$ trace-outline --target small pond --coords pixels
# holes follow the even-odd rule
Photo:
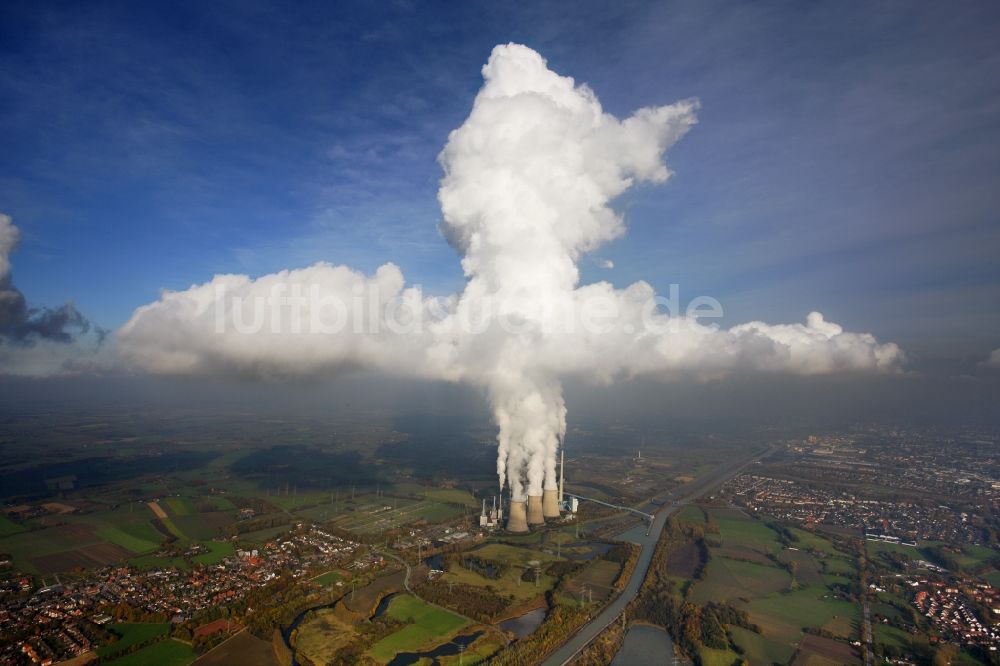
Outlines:
[[[373,619],[381,616],[385,613],[394,597],[397,596],[397,593],[393,593],[385,596],[381,600],[377,606],[375,611],[371,619]]]
[[[542,607],[503,621],[499,623],[499,627],[503,630],[512,632],[518,640],[522,639],[534,632],[542,623],[546,615],[546,608]]]
[[[668,633],[659,627],[643,625],[633,625],[629,630],[622,647],[611,662],[612,666],[659,666],[676,663],[672,639]]]
[[[430,658],[435,666],[439,663],[437,657],[457,655],[479,638],[485,632],[474,632],[476,633],[457,636],[450,641],[431,650],[420,652],[406,652],[397,654],[386,666],[408,666],[419,662],[423,659]]]

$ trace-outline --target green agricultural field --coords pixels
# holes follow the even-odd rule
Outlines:
[[[25,531],[25,528],[7,517],[7,516],[0,515],[0,538],[19,533]]]
[[[101,543],[100,537],[93,533],[78,529],[71,525],[21,532],[0,538],[0,552],[10,553],[17,567],[30,573],[39,573],[31,563],[31,559],[71,550],[78,547]]]
[[[236,522],[233,514],[226,512],[207,512],[176,517],[172,518],[175,525],[189,538],[203,541],[217,538],[221,536],[226,528]]]
[[[795,650],[793,646],[769,639],[761,635],[737,626],[729,626],[728,628],[736,644],[742,648],[749,663],[758,664],[788,663]]]
[[[527,545],[537,545],[541,544],[541,540],[544,533],[539,531],[523,534],[505,534],[494,538],[499,543]],[[568,532],[574,528],[566,528]]]
[[[877,615],[881,615],[888,618],[900,621],[907,621],[907,619],[901,611],[896,607],[890,604],[879,601],[878,602],[871,604],[871,612],[873,616]]]
[[[452,613],[425,603],[409,595],[400,595],[393,598],[387,611],[390,617],[405,622],[413,622],[439,634],[446,635],[466,625],[466,620]]]
[[[308,492],[298,492],[288,495],[279,494],[255,493],[256,496],[286,511],[295,511],[301,507],[324,503],[328,503],[330,499],[330,493],[323,491],[312,491]]]
[[[201,498],[202,501],[206,501],[214,505],[215,509],[219,511],[233,511],[237,508],[235,504],[226,497],[218,495],[209,495]]]
[[[441,504],[437,503],[422,509],[416,512],[415,517],[420,520],[424,520],[430,523],[438,523],[446,521],[462,514],[463,509],[451,504]]]
[[[468,491],[456,489],[425,489],[422,493],[423,497],[436,502],[458,504],[473,508],[481,508],[480,502]]]
[[[193,661],[196,655],[192,648],[186,644],[173,639],[165,639],[136,652],[107,663],[107,666],[148,666],[152,664],[159,666],[185,666]]]
[[[763,523],[748,516],[739,511],[731,509],[713,509],[709,510],[710,519],[719,526],[723,546],[737,548],[741,547],[751,549],[766,554],[776,554],[783,548],[778,539],[778,535]]]
[[[893,605],[899,608],[904,608],[908,609],[912,607],[910,601],[902,596],[887,591],[885,592],[878,592],[876,595],[878,602],[883,602],[887,604]]]
[[[186,497],[167,497],[160,505],[166,505],[166,509],[171,516],[187,516],[197,513],[194,505],[190,498]]]
[[[822,627],[824,631],[836,636],[847,638],[861,634],[857,627],[860,622],[860,616],[851,617],[851,616],[838,614],[826,622]]]
[[[181,541],[188,541],[188,538],[173,521],[169,516],[167,517],[159,519],[167,529],[170,532]]]
[[[128,559],[130,565],[139,569],[161,569],[173,567],[183,570],[190,569],[190,565],[184,558],[178,557],[159,557],[152,555],[144,555]]]
[[[739,655],[728,649],[724,650],[710,648],[702,646],[698,651],[699,653],[700,661],[703,666],[731,666],[738,661]]]
[[[926,640],[921,637],[915,637],[907,632],[897,628],[881,624],[874,623],[874,639],[877,644],[895,647],[902,650],[910,650],[916,648],[926,648],[928,644]]]
[[[927,559],[926,553],[920,548],[876,541],[866,541],[865,544],[868,554],[871,556],[887,552],[895,553],[903,555],[909,558]]]
[[[994,587],[1000,588],[1000,570],[993,570],[986,576],[986,580]]]
[[[77,561],[83,566],[86,561],[75,549],[90,548],[90,552],[105,558],[110,557],[108,546],[113,545],[130,553],[141,554],[156,550],[164,538],[152,525],[153,513],[147,506],[133,502],[127,502],[116,507],[83,514],[65,516],[66,524],[28,532],[23,532],[0,538],[0,552],[10,552],[18,567],[33,573],[42,573],[55,567],[74,565]],[[65,552],[64,560],[53,562],[51,558]]]
[[[804,550],[798,550],[786,549],[779,556],[779,560],[783,563],[793,562],[796,563],[797,569],[795,575],[796,582],[805,585],[809,585],[823,583],[823,579],[820,573],[818,564],[813,556]]]
[[[400,652],[414,651],[444,640],[466,625],[466,620],[454,614],[426,604],[409,595],[401,595],[393,598],[386,612],[390,617],[408,623],[406,627],[391,634],[374,645],[369,652],[378,661],[387,662]]]
[[[470,666],[484,662],[497,652],[503,645],[495,640],[489,633],[479,639],[465,651],[461,658],[455,656],[440,658],[443,664],[450,666],[456,666],[459,664]]]
[[[142,553],[151,551],[156,549],[159,545],[158,541],[143,538],[135,534],[135,529],[127,531],[121,528],[106,526],[97,530],[97,535],[102,539],[120,546],[133,553]],[[155,532],[151,526],[149,528],[150,536],[155,537]]]
[[[255,545],[259,545],[263,544],[277,536],[285,533],[289,531],[289,525],[281,525],[273,527],[267,528],[239,535],[239,540],[248,544]]]
[[[135,552],[143,552],[150,549],[148,546],[144,548],[138,543],[133,544],[140,550],[135,549],[124,542],[128,538],[151,543],[154,547],[163,540],[163,536],[150,524],[154,516],[150,508],[144,504],[130,503],[121,504],[116,508],[78,516],[74,516],[75,521],[90,526],[107,541],[115,543]],[[128,536],[122,538],[121,532]]]
[[[151,522],[145,518],[132,522],[116,522],[116,526],[130,536],[147,541],[159,542],[164,538],[153,526]]]
[[[168,635],[170,628],[169,623],[117,623],[109,625],[109,629],[121,637],[119,641],[108,645],[99,647],[97,652],[102,658],[120,651],[132,645],[144,643],[159,637]]]
[[[958,559],[960,567],[964,570],[974,570],[999,557],[1000,557],[1000,552],[989,547],[967,544],[962,547],[963,553]]]
[[[852,577],[857,576],[857,566],[851,561],[841,557],[829,557],[822,560],[821,565],[823,573],[833,575],[844,575]]]
[[[548,562],[564,559],[549,553],[498,543],[490,543],[472,551],[472,554],[485,559],[495,560],[511,564],[525,566],[531,561]]]
[[[735,600],[742,597],[751,597],[762,596],[788,588],[791,580],[787,572],[774,566],[734,560],[716,556],[710,560],[705,578],[701,581],[696,583],[687,596],[694,603],[703,604],[712,601]]]
[[[814,532],[795,527],[788,527],[790,533],[797,537],[798,542],[792,545],[804,549],[812,549],[826,553],[830,555],[844,555],[835,548],[832,542],[818,534]]]
[[[551,531],[547,533],[547,545],[558,544],[565,544],[577,541],[577,540],[572,529],[563,528],[558,531]]]
[[[968,651],[967,650],[963,650],[956,655],[951,663],[954,666],[984,666],[984,662],[981,661]]]
[[[844,585],[849,586],[854,579],[853,577],[848,577],[836,575],[823,574],[822,577],[822,581],[825,585],[830,586]]]
[[[234,546],[230,542],[220,541],[210,541],[203,544],[209,548],[209,552],[192,557],[192,561],[197,564],[208,565],[216,564],[224,559],[224,558],[233,554],[235,550]]]
[[[676,517],[677,522],[682,525],[703,525],[705,522],[705,515],[703,511],[700,507],[692,505],[688,505],[681,510],[681,511]]]
[[[329,571],[313,579],[314,582],[320,585],[327,586],[334,584],[342,579],[341,575],[335,571]]]
[[[718,602],[728,600],[732,601],[744,597],[758,597],[788,589],[792,579],[786,570],[774,566],[734,560],[723,557],[711,557],[705,578],[694,586],[688,596],[691,601],[698,604],[703,604],[713,601]]]
[[[860,620],[860,609],[858,605],[845,601],[834,599],[826,587],[817,585],[806,587],[787,594],[773,594],[767,597],[754,599],[744,607],[749,611],[751,621],[762,627],[764,636],[791,644],[797,644],[802,634],[802,628],[807,627],[826,629],[849,638],[850,633],[845,633],[844,623],[838,620],[845,617],[853,630],[853,624]]]

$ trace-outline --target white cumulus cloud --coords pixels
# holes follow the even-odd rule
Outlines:
[[[388,263],[369,276],[346,267],[323,264],[257,277],[222,275],[184,291],[164,293],[158,301],[139,308],[117,334],[120,355],[134,366],[162,374],[229,373],[273,377],[320,376],[346,368],[367,367],[404,375],[470,383],[486,391],[498,429],[498,476],[517,498],[555,488],[555,459],[567,426],[561,381],[568,376],[604,382],[640,375],[703,378],[743,372],[812,374],[896,370],[905,359],[897,345],[880,343],[871,334],[847,332],[815,311],[803,323],[774,325],[755,321],[724,330],[688,313],[670,312],[650,285],[640,281],[621,290],[606,282],[580,285],[578,259],[623,233],[623,220],[610,202],[639,181],[662,183],[670,177],[664,153],[696,124],[696,100],[640,109],[623,121],[605,112],[592,90],[550,70],[541,55],[526,47],[510,43],[496,47],[483,69],[484,83],[465,122],[450,135],[439,159],[444,172],[439,191],[444,236],[460,252],[467,283],[462,293],[435,298],[407,285],[399,269]]]

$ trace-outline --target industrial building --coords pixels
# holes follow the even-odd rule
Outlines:
[[[564,489],[564,451],[561,450],[559,482],[558,489],[544,489],[541,495],[529,493],[526,499],[516,499],[512,497],[510,501],[506,529],[511,532],[521,533],[528,532],[531,526],[545,525],[546,519],[559,518],[564,511],[575,515],[578,507],[578,500],[574,496],[566,500]],[[494,510],[487,516],[485,499],[479,525],[485,527],[494,527],[500,524],[502,510],[496,508],[494,498]]]

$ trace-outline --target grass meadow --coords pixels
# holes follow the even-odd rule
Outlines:
[[[370,653],[377,660],[387,662],[400,652],[415,651],[442,641],[466,625],[466,620],[452,613],[427,604],[409,595],[402,594],[393,598],[386,613],[395,619],[408,623],[407,626],[386,637],[372,646]]]
[[[860,605],[839,598],[832,585],[848,583],[856,576],[856,567],[849,555],[838,550],[831,541],[818,534],[797,528],[789,529],[798,540],[789,549],[783,545],[777,532],[758,519],[734,509],[711,507],[706,509],[709,523],[718,526],[719,535],[708,534],[707,539],[719,543],[710,549],[710,559],[703,579],[694,583],[687,592],[687,600],[697,604],[725,601],[747,611],[750,621],[760,627],[761,634],[729,626],[735,643],[743,649],[750,663],[787,663],[806,638],[805,628],[822,630],[837,638],[828,642],[812,641],[809,653],[810,663],[836,658],[834,649],[850,648],[847,641],[857,636],[860,619]],[[738,655],[726,650],[704,650],[698,655],[705,664],[732,664]],[[683,523],[698,524],[702,508],[688,506],[680,516]],[[796,562],[795,581],[782,563]]]
[[[25,528],[12,520],[6,516],[0,515],[0,538],[1,538],[25,531]]]
[[[120,651],[132,645],[144,643],[151,640],[168,635],[170,628],[169,623],[115,623],[107,627],[122,638],[117,642],[97,648],[97,653],[102,658]]]
[[[185,666],[193,661],[196,655],[189,645],[173,639],[165,639],[138,651],[106,663],[107,666],[149,666],[154,664],[158,666]]]

